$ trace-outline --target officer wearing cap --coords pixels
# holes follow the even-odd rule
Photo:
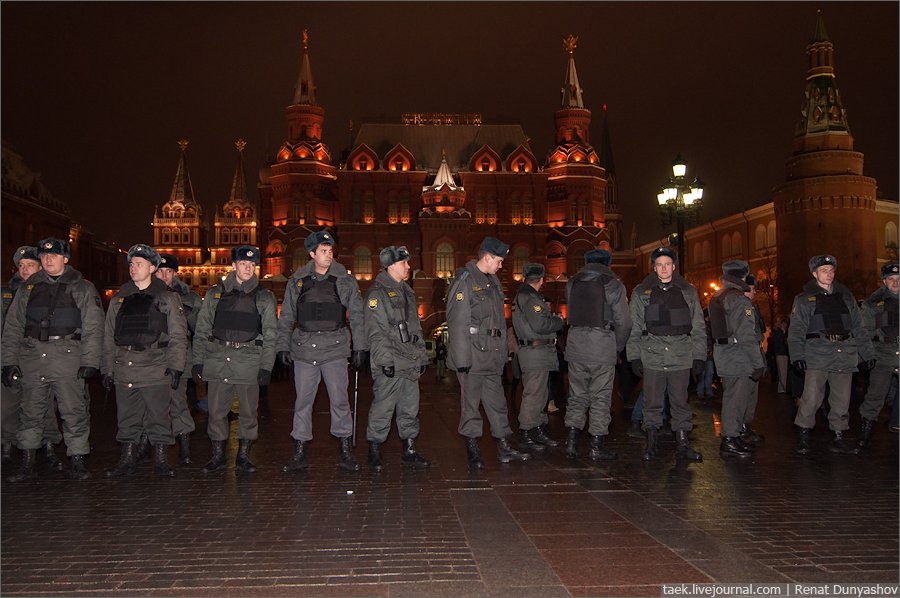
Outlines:
[[[232,248],[232,270],[225,279],[208,290],[197,320],[196,339],[193,346],[193,363],[192,374],[196,383],[208,382],[209,414],[207,432],[212,444],[212,458],[202,469],[202,473],[221,471],[226,467],[225,447],[229,434],[228,415],[231,409],[233,395],[237,393],[239,405],[238,433],[239,447],[235,463],[236,472],[254,473],[258,470],[249,457],[250,446],[258,437],[258,411],[259,387],[269,385],[275,358],[275,342],[277,326],[277,302],[272,292],[260,286],[256,273],[260,260],[259,250],[251,245]]]
[[[21,396],[21,383],[16,379],[11,386],[0,385],[0,408],[2,412],[0,423],[2,427],[2,464],[4,472],[13,462],[13,448],[16,444]],[[36,247],[30,246],[21,246],[13,253],[13,261],[16,271],[7,284],[2,287],[2,318],[0,324],[5,320],[7,312],[16,292],[32,275],[40,270],[41,266]],[[50,470],[63,471],[64,465],[55,452],[55,445],[60,443],[62,439],[56,416],[55,397],[51,402],[43,423],[43,437],[41,446]]]
[[[859,410],[862,417],[861,435],[858,444],[861,449],[869,446],[876,421],[892,386],[896,390],[898,383],[898,362],[900,355],[898,348],[898,314],[900,307],[898,303],[898,291],[900,291],[900,268],[897,263],[889,263],[881,267],[880,275],[884,284],[863,302],[861,312],[863,326],[865,333],[872,341],[875,353],[875,367],[870,371],[868,389]]]
[[[523,387],[521,406],[518,413],[520,445],[524,449],[541,451],[548,447],[554,447],[559,444],[547,435],[545,427],[548,422],[547,414],[542,410],[547,401],[549,371],[559,371],[559,362],[556,350],[557,334],[564,325],[562,318],[551,313],[545,297],[539,293],[544,281],[545,269],[542,263],[526,263],[523,268],[523,281],[515,297],[512,314],[512,322],[518,346],[516,351]]]
[[[806,454],[810,451],[809,434],[815,423],[816,413],[824,399],[826,383],[830,389],[828,421],[834,437],[829,450],[835,454],[858,454],[858,447],[849,445],[842,435],[849,427],[849,408],[853,372],[874,365],[875,355],[870,335],[864,330],[859,309],[851,291],[835,279],[837,260],[833,255],[822,254],[810,259],[809,266],[812,278],[794,299],[788,333],[789,354],[796,369],[805,373],[804,386],[794,423],[799,429],[798,454]]]
[[[137,460],[137,445],[144,428],[153,447],[154,471],[160,476],[174,476],[174,471],[167,463],[168,446],[174,444],[170,414],[170,390],[178,389],[185,366],[188,338],[187,326],[181,302],[177,294],[169,292],[166,284],[154,275],[161,262],[160,254],[147,244],[136,244],[129,249],[127,256],[130,278],[112,298],[106,314],[102,374],[104,388],[108,390],[115,386],[118,426],[117,439],[121,444],[120,459],[113,469],[106,471],[107,478],[133,474]]]
[[[381,250],[379,257],[382,269],[367,292],[365,300],[365,330],[370,350],[374,397],[369,412],[366,436],[369,444],[368,463],[375,472],[383,470],[381,446],[389,435],[392,417],[396,409],[397,430],[403,447],[401,462],[403,466],[414,469],[424,469],[430,466],[429,461],[417,453],[415,443],[419,433],[419,378],[426,371],[427,359],[415,294],[406,281],[409,277],[409,253],[406,247],[389,246]]]
[[[692,428],[692,414],[688,404],[688,387],[691,371],[698,377],[705,368],[707,348],[706,328],[697,290],[676,271],[677,253],[669,247],[659,247],[651,253],[650,264],[653,270],[632,292],[630,308],[633,324],[626,347],[627,356],[635,374],[643,376],[645,397],[643,428],[648,438],[642,459],[648,461],[656,458],[658,449],[658,432],[662,422],[662,413],[666,391],[669,397],[672,418],[671,425],[676,437],[676,457],[694,461],[702,461],[702,455],[690,447],[688,434]]]
[[[448,367],[456,371],[462,394],[461,416],[458,431],[466,440],[469,468],[480,469],[484,467],[479,448],[483,425],[478,405],[483,405],[498,447],[498,459],[505,463],[514,460],[528,460],[530,456],[513,448],[509,439],[512,433],[509,423],[506,398],[503,392],[501,378],[507,355],[506,330],[503,289],[497,275],[510,246],[492,237],[486,237],[481,243],[477,260],[471,260],[456,272],[447,294]]]
[[[279,362],[285,365],[294,364],[296,395],[293,426],[294,453],[282,471],[295,471],[308,467],[307,449],[312,437],[312,407],[320,380],[324,378],[330,402],[331,434],[339,440],[340,467],[349,471],[358,471],[360,467],[352,451],[353,422],[349,404],[347,358],[356,371],[361,371],[368,363],[368,351],[364,328],[363,302],[356,279],[334,257],[335,238],[328,231],[317,231],[306,237],[305,246],[311,259],[307,264],[297,269],[287,283],[278,324],[277,350]]]
[[[590,436],[589,458],[594,461],[616,459],[616,453],[604,446],[610,424],[611,401],[618,353],[625,348],[632,322],[627,302],[627,293],[622,281],[609,269],[613,254],[604,249],[594,249],[584,254],[585,266],[566,283],[569,328],[566,345],[570,391],[565,421],[568,432],[566,457],[576,459],[578,439],[588,420],[588,410],[590,414],[588,429]]]
[[[181,301],[185,316],[188,329],[187,359],[183,371],[191,370],[192,363],[191,347],[201,303],[201,299],[198,294],[190,289],[176,274],[179,268],[179,263],[176,256],[168,253],[160,253],[160,264],[155,275],[166,284],[169,291],[175,293]],[[190,447],[190,435],[195,429],[195,424],[188,407],[187,398],[187,385],[190,378],[186,376],[182,376],[177,389],[171,391],[170,415],[172,422],[172,427],[178,446],[180,464],[191,464]],[[144,433],[141,438],[142,445],[148,437]],[[149,450],[149,440],[146,446]]]
[[[749,274],[749,265],[745,260],[724,261],[722,268],[721,286],[711,299],[709,305],[709,317],[713,346],[713,357],[717,371],[722,379],[724,386],[721,414],[721,432],[720,453],[722,457],[750,457],[753,453],[753,447],[743,441],[741,435],[745,416],[751,401],[751,386],[755,385],[765,372],[765,362],[760,349],[760,341],[753,304],[747,294],[751,289],[746,280]]]
[[[754,449],[764,441],[764,437],[751,428],[751,424],[755,416],[755,412],[758,402],[759,380],[755,381],[751,379],[750,390],[746,407],[742,416],[741,439],[748,448]],[[748,274],[744,280],[750,289],[743,294],[750,300],[754,315],[757,344],[764,363],[766,363],[766,356],[763,350],[763,340],[766,335],[767,327],[760,311],[755,302],[757,280],[753,274]],[[769,372],[767,363],[762,374],[764,376]]]
[[[3,384],[10,388],[17,380],[21,383],[22,391],[17,438],[17,447],[23,451],[20,470],[9,481],[20,481],[34,478],[35,455],[42,442],[47,414],[51,406],[51,396],[55,395],[63,424],[64,436],[71,465],[70,476],[80,481],[91,476],[85,465],[85,457],[89,452],[90,415],[85,397],[85,381],[98,373],[101,362],[103,311],[97,289],[69,264],[70,246],[67,241],[49,237],[39,243],[37,253],[43,268],[31,276],[16,294],[7,314],[2,337]]]

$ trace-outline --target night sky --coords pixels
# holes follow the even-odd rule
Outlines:
[[[813,34],[817,7],[822,9],[835,53],[836,74],[857,151],[865,153],[865,174],[878,179],[880,197],[898,199],[898,2],[659,3],[573,3],[551,2],[457,3],[64,3],[2,2],[2,136],[19,151],[57,197],[69,203],[74,218],[103,238],[124,245],[152,241],[152,209],[168,200],[178,160],[177,139],[189,138],[188,163],[196,195],[211,222],[215,207],[228,198],[236,157],[233,139],[246,138],[245,163],[253,199],[259,166],[276,151],[286,134],[284,110],[292,98],[302,56],[301,31],[309,29],[311,62],[319,103],[326,111],[324,138],[336,162],[349,142],[348,122],[397,122],[406,111],[481,112],[484,122],[521,122],[541,163],[553,144],[553,115],[559,104],[567,57],[561,40],[571,32],[579,37],[575,58],[586,106],[593,111],[592,143],[599,148],[603,104],[607,105],[627,240],[636,221],[639,243],[665,236],[657,214],[655,194],[679,151],[688,163],[688,176],[698,175],[706,184],[704,221],[769,202],[772,188],[782,183],[804,89],[807,61],[805,49]]]

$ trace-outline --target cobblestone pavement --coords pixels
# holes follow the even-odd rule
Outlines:
[[[93,386],[91,480],[79,484],[47,470],[39,459],[40,479],[18,484],[2,481],[2,541],[0,593],[4,596],[48,595],[185,596],[658,596],[663,582],[898,582],[898,437],[879,421],[872,449],[863,457],[836,457],[827,452],[829,436],[823,419],[813,433],[814,452],[806,458],[793,454],[792,400],[763,384],[755,427],[767,438],[753,460],[721,460],[715,435],[719,401],[690,400],[695,414],[694,446],[704,453],[703,463],[681,464],[674,459],[674,440],[664,439],[659,460],[646,465],[640,461],[642,441],[626,437],[629,412],[617,398],[609,443],[620,459],[597,466],[585,458],[567,461],[561,448],[527,463],[499,464],[488,431],[481,443],[488,469],[474,475],[467,470],[464,446],[456,432],[459,413],[458,387],[453,375],[438,381],[430,369],[422,384],[420,451],[433,462],[430,471],[400,470],[400,443],[394,431],[385,446],[386,471],[376,475],[365,467],[365,421],[372,380],[361,375],[358,456],[364,468],[354,475],[337,469],[337,442],[328,435],[328,402],[322,392],[316,400],[309,470],[288,475],[279,471],[291,454],[292,383],[275,380],[261,409],[260,438],[251,455],[260,469],[256,475],[201,474],[199,470],[210,454],[203,416],[196,416],[192,465],[179,466],[175,479],[158,479],[146,463],[129,479],[106,480],[102,473],[117,461],[114,400],[104,410],[102,390]],[[563,411],[550,416],[551,434],[563,437]],[[858,428],[857,398],[851,409],[851,426]],[[232,463],[237,442],[228,445]]]

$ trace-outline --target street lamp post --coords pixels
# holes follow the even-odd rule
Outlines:
[[[679,273],[684,276],[685,251],[684,238],[685,224],[693,222],[699,215],[699,211],[702,206],[703,188],[702,182],[696,177],[689,183],[686,177],[686,164],[679,154],[673,162],[672,169],[672,174],[661,188],[657,196],[663,225],[668,226],[675,222]]]

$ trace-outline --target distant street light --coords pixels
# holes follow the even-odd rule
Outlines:
[[[696,177],[689,183],[686,177],[686,164],[679,154],[673,162],[672,169],[673,174],[661,188],[657,196],[661,215],[664,227],[675,222],[677,227],[676,238],[677,245],[679,274],[684,275],[685,253],[684,237],[685,223],[693,222],[699,215],[699,211],[702,206],[703,188],[702,182]]]

